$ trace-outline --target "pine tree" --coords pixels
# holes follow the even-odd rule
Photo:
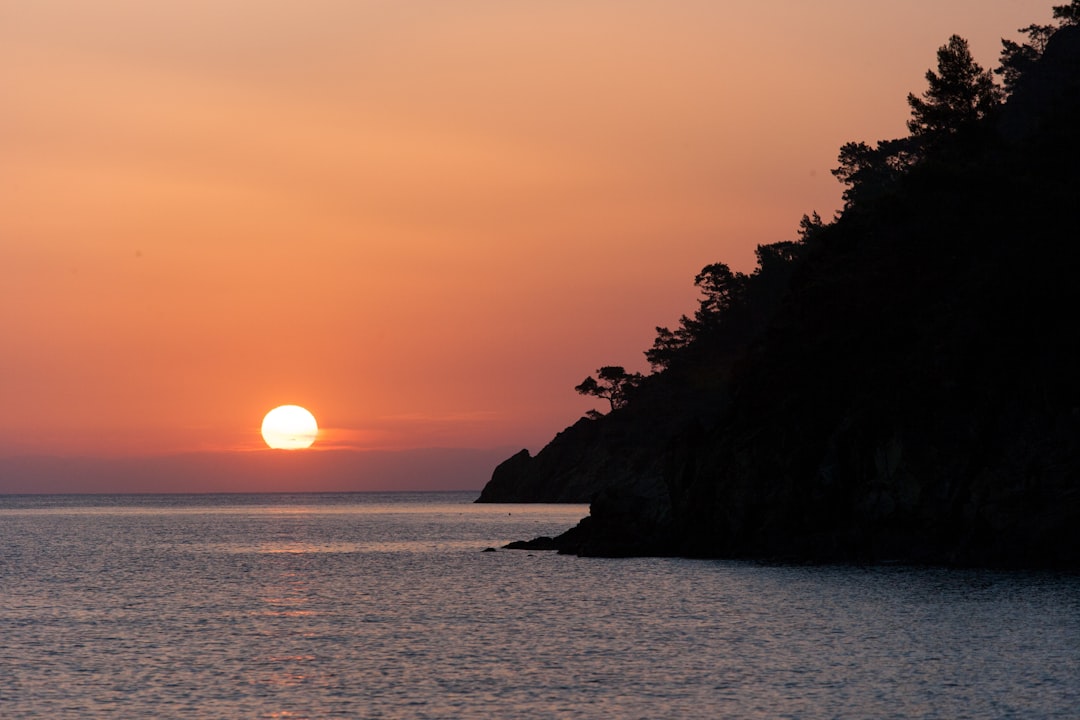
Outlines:
[[[907,125],[913,136],[936,136],[953,134],[990,114],[1003,100],[1003,92],[994,82],[991,74],[976,63],[971,55],[967,40],[954,34],[938,51],[938,70],[927,70],[926,76],[929,86],[922,98],[909,93],[908,102],[913,114]]]

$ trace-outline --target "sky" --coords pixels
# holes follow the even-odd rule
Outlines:
[[[757,244],[793,239],[802,214],[836,212],[842,188],[831,175],[840,144],[904,136],[907,92],[922,92],[937,49],[954,33],[965,36],[983,67],[996,67],[1002,37],[1016,38],[1018,27],[1050,21],[1050,3],[1027,0],[800,1],[702,0],[306,0],[0,0],[0,489],[36,487],[28,457],[66,457],[65,477],[78,477],[79,460],[151,461],[159,470],[183,455],[267,455],[258,430],[264,413],[279,404],[302,404],[320,421],[319,441],[307,453],[413,453],[420,448],[479,449],[474,486],[482,486],[499,451],[539,448],[596,404],[572,388],[602,364],[648,371],[643,355],[660,325],[673,326],[697,301],[691,279],[703,265],[719,261],[750,272]],[[54,482],[41,487],[90,490],[104,485]]]

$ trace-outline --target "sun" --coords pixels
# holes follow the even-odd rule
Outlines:
[[[284,405],[275,408],[266,414],[262,423],[261,432],[265,442],[271,449],[301,449],[310,447],[314,442],[319,432],[315,417],[305,408],[295,405]]]

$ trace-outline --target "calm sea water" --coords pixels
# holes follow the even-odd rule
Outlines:
[[[564,529],[588,512],[586,507],[472,505],[476,493],[327,495],[0,497],[0,718],[1080,718],[1080,580],[1076,576],[894,568],[776,567],[747,563],[662,559],[602,560],[515,551],[481,552],[487,547]]]

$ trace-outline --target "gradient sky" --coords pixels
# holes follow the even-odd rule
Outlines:
[[[703,265],[719,260],[748,272],[756,244],[792,239],[802,213],[836,211],[842,189],[830,174],[841,143],[905,135],[906,92],[925,90],[924,74],[951,33],[964,35],[983,66],[996,67],[1001,37],[1049,18],[1051,2],[999,0],[640,1],[374,0],[0,0],[0,457],[31,454],[118,457],[255,450],[264,412],[290,402],[310,408],[325,429],[316,448],[539,447],[594,405],[572,388],[603,363],[641,370],[657,325],[674,325],[696,302],[692,278]]]

